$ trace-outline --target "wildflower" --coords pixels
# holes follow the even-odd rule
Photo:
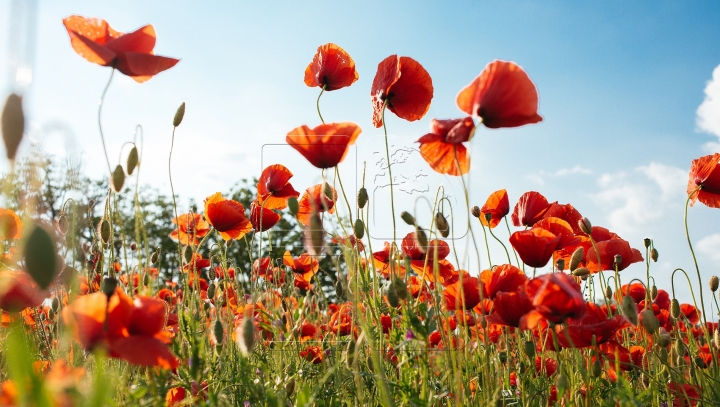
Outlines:
[[[720,164],[720,152],[693,160],[691,166],[687,190],[692,206],[698,200],[709,207],[714,208],[720,208]]]
[[[351,85],[360,78],[355,68],[355,63],[346,51],[340,47],[332,43],[328,43],[319,47],[312,61],[306,68],[304,80],[305,84],[310,87],[319,87],[326,91],[331,91],[340,89]]]
[[[519,199],[515,206],[511,217],[514,226],[532,226],[544,216],[545,212],[549,209],[550,205],[545,197],[539,193],[534,191],[530,191],[523,194]]]
[[[269,230],[280,221],[281,217],[279,214],[269,209],[263,207],[256,201],[251,202],[250,217],[250,221],[255,231],[260,232]]]
[[[252,229],[252,225],[246,217],[243,205],[236,201],[223,198],[221,193],[218,192],[213,195],[205,199],[205,216],[210,224],[216,229],[224,240],[239,239],[241,238]]]
[[[300,356],[304,358],[308,361],[314,364],[319,364],[323,361],[325,354],[323,351],[322,347],[318,346],[309,346],[300,352]]]
[[[386,108],[401,118],[410,121],[420,120],[428,112],[433,96],[433,87],[431,77],[421,64],[409,57],[399,57],[395,55],[391,55],[379,63],[377,71],[371,89],[371,95],[373,106],[373,125],[377,128],[383,126],[383,110]]]
[[[559,325],[555,326],[558,343],[561,347],[573,347],[578,348],[589,347],[593,345],[593,338],[595,338],[595,343],[602,344],[613,339],[618,331],[631,326],[626,317],[618,315],[608,318],[607,313],[599,306],[593,303],[586,303],[580,306],[581,312],[577,313],[581,317],[570,317],[564,327]],[[552,338],[548,337],[546,341],[546,347],[550,349],[555,349]]]
[[[493,304],[493,311],[487,317],[487,321],[492,324],[505,325],[515,327],[519,327],[524,316],[533,310],[534,308],[532,303],[526,294],[523,286],[520,286],[513,291],[507,292],[497,292],[492,300]]]
[[[22,238],[22,222],[18,215],[13,210],[1,208],[0,211],[0,240],[14,240]]]
[[[509,201],[506,189],[502,189],[492,193],[487,199],[482,208],[480,208],[480,212],[483,216],[479,216],[480,221],[484,226],[488,226],[491,228],[495,228],[500,222],[509,212]],[[490,220],[486,219],[486,213],[491,215]]]
[[[458,280],[451,285],[447,286],[443,292],[443,296],[445,307],[449,310],[470,310],[480,303],[481,297],[481,293],[480,282],[478,278],[469,275],[464,271],[462,279]]]
[[[527,74],[520,66],[513,62],[495,60],[487,65],[478,77],[458,94],[456,102],[460,110],[468,114],[481,117],[483,125],[489,128],[517,127],[542,121],[542,117],[537,114],[538,98],[536,87]]]
[[[292,197],[296,198],[300,195],[289,182],[293,175],[287,168],[280,164],[274,164],[265,168],[262,172],[257,185],[258,203],[263,205],[265,209],[284,209],[288,204],[288,199]]]
[[[525,284],[525,292],[535,308],[535,312],[550,322],[555,323],[560,323],[569,318],[577,319],[582,318],[586,311],[585,302],[579,286],[569,275],[562,273],[550,273],[527,281]]]
[[[23,272],[18,272],[5,269],[0,272],[0,308],[9,312],[20,312],[29,307],[37,307],[49,296],[49,292],[41,289],[27,273]]]
[[[452,265],[445,258],[450,254],[450,247],[446,242],[439,240],[432,240],[427,243],[427,247],[424,248],[419,245],[415,236],[417,232],[410,232],[402,239],[402,251],[409,258],[412,269],[428,281],[435,282],[435,261],[437,258],[437,271],[439,282],[445,285],[452,284],[456,279],[458,274]]]
[[[616,238],[608,240],[596,242],[595,248],[589,249],[586,254],[587,269],[588,268],[594,271],[613,270],[617,267],[618,271],[623,270],[631,264],[644,261],[643,257],[639,250],[630,247],[629,243],[623,239]],[[616,265],[615,258],[616,254],[621,256],[621,262]],[[600,261],[598,262],[597,252],[599,252]]]
[[[179,240],[181,244],[186,245],[192,244],[196,245],[199,243],[199,239],[203,238],[210,230],[210,226],[203,218],[201,214],[187,213],[179,216],[171,221],[175,224],[179,226],[171,232],[170,237],[175,240]]]
[[[299,201],[299,207],[297,216],[299,221],[306,226],[310,226],[310,219],[313,213],[326,212],[330,214],[334,213],[334,206],[337,199],[337,191],[328,184],[319,184],[307,189],[303,194]]]
[[[350,145],[353,145],[360,134],[362,130],[357,124],[349,122],[343,122],[341,123],[328,123],[319,125],[312,129],[305,125],[296,128],[290,131],[286,137],[286,142],[301,154],[314,166],[322,169],[334,167],[342,161],[347,154]]]
[[[156,40],[155,30],[152,25],[146,25],[131,33],[124,34],[113,30],[105,20],[75,16],[71,16],[62,20],[71,39],[71,46],[78,54],[90,62],[105,66],[111,66],[140,83],[147,81],[155,75],[174,66],[180,60],[171,58],[154,55],[153,50]]]
[[[519,268],[509,264],[495,266],[492,270],[483,270],[480,274],[480,279],[482,283],[484,298],[494,299],[497,293],[502,292],[514,292],[519,288],[523,287],[528,278]]]
[[[544,267],[552,257],[554,252],[558,247],[560,241],[560,237],[542,228],[537,227],[527,230],[514,232],[509,239],[511,244],[518,254],[524,263],[532,267]]]
[[[426,134],[419,139],[420,147],[419,151],[422,157],[430,166],[435,171],[442,174],[457,176],[465,174],[469,171],[470,166],[470,162],[464,142],[468,141],[471,134],[475,126],[472,117],[466,117],[466,118],[443,120],[432,119],[431,124],[431,133]]]

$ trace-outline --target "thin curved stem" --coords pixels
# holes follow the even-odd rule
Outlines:
[[[704,305],[703,292],[703,283],[698,264],[696,256],[693,249],[689,233],[688,222],[688,210],[690,199],[700,190],[701,186],[698,186],[688,197],[686,200],[684,215],[684,224],[688,243],[693,260],[696,269],[699,285],[699,292],[702,314],[703,322],[707,323],[707,319]]]
[[[319,104],[320,99],[325,90],[325,85],[323,85],[321,89],[321,91],[317,98],[316,103],[316,108],[319,116],[322,123],[325,124],[325,122],[321,114]]]
[[[168,168],[169,178],[172,196],[173,201],[173,205],[176,221],[176,230],[178,234],[178,243],[179,265],[179,269],[182,269],[182,259],[183,261],[182,248],[180,238],[179,224],[180,220],[178,215],[176,199],[172,178],[171,164],[172,154],[174,146],[174,141],[175,131],[177,127],[173,127],[171,142],[171,147],[169,155],[168,164]]]
[[[109,173],[112,177],[112,171],[107,150],[101,121],[103,103],[107,92],[113,78],[115,69],[113,67],[111,74],[107,83],[104,89],[99,103],[98,114],[98,123],[100,135]]]
[[[382,119],[384,135],[386,151],[386,155],[388,172],[390,183],[391,210],[393,227],[393,242],[397,241],[396,240],[396,223],[394,205],[393,183],[393,179],[391,169],[390,155],[389,150],[388,135],[386,127],[385,116],[385,112],[387,104],[387,100],[383,103],[382,114]]]

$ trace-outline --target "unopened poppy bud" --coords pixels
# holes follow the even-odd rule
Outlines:
[[[107,220],[103,218],[100,222],[97,227],[97,233],[103,243],[103,244],[107,245],[109,242],[112,236],[110,223]]]
[[[720,349],[720,328],[716,328],[714,331],[713,336],[713,342],[714,346],[718,349]]]
[[[22,97],[16,94],[10,94],[7,99],[2,112],[1,121],[2,136],[6,148],[7,158],[13,163],[18,149],[23,137],[25,126],[25,119],[22,106]]]
[[[238,332],[238,344],[243,355],[248,356],[251,354],[255,339],[254,337],[255,333],[255,328],[252,319],[253,318],[245,317],[242,322],[239,328],[240,332]]]
[[[489,212],[485,213],[484,214],[484,219],[489,223],[492,219],[492,214]]]
[[[132,146],[134,147],[131,149],[127,159],[127,171],[128,175],[132,175],[139,162],[138,151],[136,146]]]
[[[658,336],[658,345],[663,348],[665,348],[669,346],[672,342],[672,338],[671,337],[668,333],[663,333]]]
[[[222,322],[218,319],[217,318],[214,324],[213,331],[213,333],[216,341],[218,345],[223,343],[224,335],[224,330]]]
[[[59,308],[60,303],[57,297],[54,297],[51,304],[51,309],[56,312]]]
[[[644,328],[651,335],[658,331],[659,326],[659,322],[651,309],[644,309],[641,313],[641,321]]]
[[[148,285],[149,287],[150,283],[151,279],[149,274],[145,274],[143,278],[143,285],[147,287]]]
[[[498,353],[498,358],[501,363],[504,364],[508,361],[507,360],[508,357],[506,352],[501,351],[501,352]]]
[[[606,298],[608,299],[612,298],[612,296],[613,292],[611,287],[610,286],[606,286],[605,293]]]
[[[480,324],[483,329],[487,328],[488,324],[488,323],[485,317],[483,316],[481,316]]]
[[[581,231],[587,235],[591,235],[592,231],[592,225],[588,218],[587,217],[583,217],[578,221],[578,225]]]
[[[334,202],[335,200],[335,193],[332,187],[327,183],[325,183],[323,187],[323,191],[325,196],[329,201]],[[323,205],[326,205],[325,201],[324,203],[323,201]]]
[[[359,190],[357,200],[358,206],[361,210],[362,209],[364,208],[368,201],[368,194],[366,188],[362,187]]]
[[[192,247],[188,246],[186,246],[183,251],[183,256],[186,263],[190,263],[193,258],[193,251]]]
[[[208,278],[211,280],[215,280],[216,276],[217,278],[217,273],[216,273],[214,268],[211,267],[208,271]]]
[[[645,248],[649,248],[652,242],[652,240],[648,238],[645,238],[644,240],[644,244]]]
[[[574,250],[571,256],[570,263],[570,270],[573,271],[577,268],[582,261],[584,256],[584,250],[581,246]]]
[[[103,283],[102,290],[106,295],[109,299],[115,292],[118,282],[115,278],[111,277],[110,277],[103,279]]]
[[[674,343],[674,350],[676,355],[681,358],[685,356],[685,348],[682,340],[681,339],[677,339]]]
[[[181,123],[184,117],[185,109],[185,102],[182,102],[182,103],[178,108],[175,114],[173,121],[173,125],[174,127],[178,127]]]
[[[651,288],[651,298],[653,301],[657,298],[658,294],[658,290],[656,286],[654,284]]]
[[[677,320],[680,316],[681,311],[679,302],[677,299],[673,298],[671,302],[670,311],[671,316],[675,319]]]
[[[474,217],[479,218],[480,214],[480,208],[477,206],[473,206],[471,209],[471,213]]]
[[[207,295],[208,299],[214,299],[216,290],[216,285],[214,284],[210,284],[207,290]]]
[[[391,307],[396,308],[400,305],[400,300],[396,290],[395,285],[391,283],[387,290],[387,296],[388,302]]]
[[[650,252],[650,256],[653,261],[653,262],[657,262],[659,255],[658,251],[654,248],[652,248]]]
[[[150,259],[151,264],[155,265],[156,264],[157,264],[159,259],[160,253],[160,248],[157,248],[156,251],[151,254]]]
[[[619,268],[622,262],[622,256],[618,254],[617,254],[615,255],[614,256],[614,267]]]
[[[602,365],[599,358],[597,358],[593,361],[591,369],[593,377],[600,377],[602,373]]]
[[[564,394],[568,388],[569,387],[569,383],[568,379],[566,375],[562,373],[561,373],[557,376],[555,384],[557,388],[558,392],[558,394]]]
[[[401,214],[401,219],[407,224],[411,226],[415,226],[415,220],[413,216],[409,213],[407,211],[403,211]]]
[[[590,270],[586,268],[582,267],[576,269],[571,273],[574,275],[578,277],[581,277],[586,276],[590,274]]]
[[[535,354],[535,343],[532,341],[525,341],[524,344],[524,351],[526,355],[530,358],[533,358]]]
[[[355,341],[351,339],[349,342],[345,351],[346,363],[346,367],[347,365],[348,369],[352,369],[352,365],[354,364],[356,351],[355,353],[356,344]]]
[[[398,296],[401,300],[404,300],[408,298],[408,292],[407,287],[404,281],[400,278],[396,276],[395,276],[392,282],[392,283],[395,287],[396,292]]]
[[[291,215],[296,216],[298,212],[299,208],[299,203],[296,197],[292,197],[288,198],[288,208],[291,214]]]
[[[713,292],[713,293],[717,291],[720,284],[720,281],[716,275],[714,275],[710,277],[709,284],[711,292]]]
[[[324,230],[322,222],[318,213],[313,213],[310,218],[310,227],[304,231],[304,245],[309,254],[313,256],[321,255],[324,245]]]
[[[633,300],[631,296],[626,295],[623,299],[621,306],[622,314],[634,325],[638,325],[638,318],[637,309]]]
[[[356,219],[356,220],[354,224],[354,235],[357,239],[361,239],[364,237],[365,229],[363,221],[360,218]]]
[[[120,193],[124,184],[125,180],[125,173],[121,165],[117,165],[112,175],[112,180],[111,178],[113,188],[115,192]]]
[[[556,268],[559,270],[564,270],[565,268],[565,260],[563,259],[558,259],[556,262]]]
[[[437,212],[435,216],[435,222],[437,226],[437,228],[440,233],[442,237],[446,238],[449,236],[450,230],[449,225],[446,219],[442,213],[441,212]]]
[[[707,367],[707,366],[704,361],[700,356],[695,356],[694,361],[696,366],[699,368],[703,369]]]
[[[289,398],[291,397],[294,392],[295,386],[295,380],[294,378],[290,378],[290,379],[286,384],[285,389],[286,397]]]
[[[422,228],[416,226],[416,230],[414,235],[415,239],[416,242],[420,250],[424,253],[427,251],[428,243],[427,235],[426,234]]]

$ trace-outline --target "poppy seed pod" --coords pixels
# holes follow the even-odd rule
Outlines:
[[[637,309],[633,300],[631,296],[627,295],[623,297],[623,300],[621,306],[622,313],[632,324],[637,326],[638,322],[638,318]]]
[[[251,354],[255,339],[254,337],[255,333],[255,328],[252,319],[253,318],[245,317],[242,322],[239,328],[240,332],[238,332],[237,339],[238,344],[243,355],[248,356]]]
[[[218,345],[222,344],[224,336],[224,329],[222,323],[219,319],[216,319],[215,324],[214,322],[213,332],[216,341]]]
[[[7,99],[2,112],[1,121],[2,136],[6,148],[7,158],[12,162],[14,161],[19,145],[23,137],[25,125],[25,119],[22,106],[22,97],[16,94],[10,94]]]
[[[139,158],[138,151],[136,146],[133,146],[133,147],[128,155],[127,162],[127,171],[128,175],[132,175],[139,162]]]
[[[413,216],[406,211],[403,211],[400,216],[401,216],[401,219],[407,224],[411,226],[415,226],[415,220]]]
[[[174,127],[178,127],[181,123],[184,117],[185,109],[185,102],[182,102],[182,103],[178,108],[175,114],[173,121],[173,125]]]
[[[714,275],[710,277],[709,284],[710,289],[713,293],[717,291],[719,287],[720,283],[718,276]]]
[[[441,212],[437,212],[435,216],[435,221],[437,228],[440,233],[442,237],[447,238],[449,235],[450,230],[449,225],[446,219],[442,213]]]
[[[591,235],[592,231],[592,225],[588,218],[587,217],[583,217],[578,221],[578,225],[581,231],[587,235]]]
[[[573,271],[577,268],[582,261],[584,256],[584,251],[583,247],[579,247],[575,250],[574,250],[571,256],[570,263],[570,270]]]
[[[652,242],[652,240],[648,238],[645,238],[644,240],[644,244],[645,248],[649,248]]]
[[[474,217],[479,218],[480,214],[480,208],[477,206],[473,206],[471,209],[471,213]]]
[[[618,254],[617,254],[615,255],[614,256],[614,267],[619,268],[622,262],[622,256]]]
[[[658,331],[659,326],[659,322],[651,309],[644,309],[641,313],[641,321],[644,328],[651,335]]]
[[[114,191],[118,193],[121,192],[123,186],[125,181],[125,173],[121,165],[117,165],[112,175],[112,184]]]
[[[671,316],[675,319],[677,320],[680,316],[681,313],[679,301],[677,299],[673,298],[671,302],[670,311]]]
[[[108,298],[109,299],[115,292],[118,283],[117,279],[116,279],[112,277],[108,277],[103,280],[102,290]]]
[[[650,256],[653,261],[653,262],[657,262],[659,255],[658,251],[654,248],[652,248],[650,252]]]
[[[368,201],[368,194],[366,188],[362,187],[361,187],[358,193],[357,201],[359,209],[363,209],[364,208]]]
[[[363,221],[359,218],[355,220],[353,233],[354,231],[354,236],[358,239],[362,239],[364,236],[365,229]]]

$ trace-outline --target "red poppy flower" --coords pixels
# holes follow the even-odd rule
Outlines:
[[[256,232],[266,231],[273,227],[281,219],[281,215],[278,214],[270,209],[264,208],[255,201],[251,202],[251,208],[250,221]]]
[[[720,152],[693,160],[691,165],[690,174],[687,190],[688,195],[693,194],[691,197],[691,205],[694,205],[695,201],[698,200],[707,206],[713,208],[720,208],[720,164]],[[697,192],[693,193],[698,187],[700,188]]]
[[[525,71],[519,66],[513,62],[495,60],[487,65],[481,74],[459,93],[456,101],[459,109],[468,114],[481,117],[484,125],[489,128],[516,127],[542,121],[542,117],[537,114],[538,102],[538,94],[535,86]]]
[[[335,236],[330,240],[334,243],[346,246],[347,247],[356,249],[360,252],[364,251],[364,245],[362,241],[358,239],[353,235],[347,236]]]
[[[444,285],[452,284],[458,275],[451,263],[444,259],[450,254],[450,247],[446,242],[439,240],[432,240],[428,243],[428,247],[423,251],[418,245],[415,236],[415,232],[410,232],[402,239],[402,252],[411,259],[411,268],[429,282],[435,282],[435,257],[438,261],[438,268],[437,273],[439,278],[438,282]]]
[[[532,267],[544,267],[552,257],[560,241],[560,237],[542,228],[534,228],[527,230],[514,232],[509,239],[511,244],[518,254],[523,262]]]
[[[391,244],[388,242],[384,242],[384,246],[383,250],[377,252],[373,252],[373,261],[375,269],[385,278],[389,278],[391,273],[390,262],[391,264]],[[401,263],[394,262],[395,265],[392,271],[401,278],[404,278],[405,274],[405,269]],[[397,253],[397,248],[394,252]]]
[[[205,199],[205,216],[210,224],[218,231],[224,240],[239,239],[241,238],[252,229],[252,225],[246,217],[243,205],[237,201],[224,199],[219,191],[218,192],[213,195]]]
[[[383,108],[385,107],[399,117],[409,121],[415,121],[420,119],[428,112],[433,95],[433,87],[431,77],[421,64],[409,57],[399,57],[395,55],[391,55],[379,63],[377,71],[371,89],[371,96],[373,104],[373,124],[377,129],[383,125]]]
[[[548,321],[554,323],[560,323],[569,318],[577,319],[582,318],[586,311],[585,302],[579,286],[569,274],[561,273],[550,273],[527,281],[525,284],[525,292],[535,308],[536,312]]]
[[[310,87],[318,87],[322,88],[326,91],[331,91],[343,88],[349,86],[358,80],[359,76],[355,68],[355,63],[348,53],[338,46],[332,43],[328,43],[319,47],[312,61],[305,70],[304,83]]]
[[[174,66],[180,60],[171,58],[154,55],[153,50],[156,40],[155,30],[152,25],[147,25],[131,33],[124,34],[113,30],[105,20],[75,16],[71,16],[62,20],[71,39],[71,46],[78,54],[90,62],[105,66],[110,66],[129,76],[139,83],[145,82],[155,75]]]
[[[488,198],[483,206],[480,210],[480,215],[479,219],[482,224],[494,229],[509,212],[509,199],[505,188],[492,193]],[[489,223],[485,217],[486,213],[492,216]]]
[[[0,240],[15,240],[22,237],[22,222],[18,215],[12,210],[2,208],[4,209],[0,209]]]
[[[582,219],[582,215],[570,204],[565,204],[551,203],[543,215],[543,218],[553,217],[561,219],[568,223],[572,229],[575,235],[582,235],[578,222]]]
[[[199,239],[203,238],[210,230],[210,226],[203,218],[201,214],[187,213],[179,216],[171,221],[175,224],[179,226],[171,232],[170,237],[175,240],[179,240],[181,244],[186,245],[196,245],[199,243]]]
[[[330,214],[334,213],[334,205],[337,200],[337,191],[328,184],[324,184],[326,188],[323,188],[323,184],[319,184],[307,189],[303,194],[299,201],[297,218],[305,226],[310,226],[310,219],[313,214],[319,212],[326,212]]]
[[[518,201],[514,208],[512,216],[512,221],[514,226],[532,226],[544,216],[545,212],[549,209],[550,205],[545,197],[539,193],[534,191],[530,191],[523,194]]]
[[[431,124],[431,132],[421,137],[417,142],[420,143],[420,153],[422,157],[430,166],[435,171],[442,174],[446,174],[456,176],[462,175],[468,172],[470,167],[470,162],[466,147],[462,143],[468,141],[470,134],[474,128],[474,123],[471,117],[466,118],[443,120],[432,119]]]
[[[514,291],[510,292],[498,292],[493,298],[493,311],[487,317],[488,323],[515,327],[519,327],[523,317],[534,309],[533,305],[525,293],[523,285]]]
[[[598,257],[595,248],[588,249],[585,257],[588,268],[593,271],[615,270],[615,255],[621,255],[621,262],[617,267],[618,271],[623,270],[633,263],[640,262],[644,260],[640,251],[631,247],[628,242],[619,238],[596,242],[596,246],[600,256],[600,264],[598,264]]]
[[[493,300],[498,292],[515,292],[519,287],[523,287],[528,278],[519,268],[509,264],[495,266],[492,270],[485,270],[480,273],[480,278],[482,285],[484,297]]]
[[[480,281],[477,277],[473,277],[467,274],[467,272],[463,272],[463,278],[457,281],[451,285],[447,286],[443,292],[443,296],[445,305],[447,310],[470,310],[480,303],[481,297]]]
[[[284,209],[287,205],[287,200],[291,197],[297,197],[300,195],[288,181],[293,175],[287,168],[279,164],[275,164],[267,167],[262,172],[257,185],[258,196],[257,201],[267,209]]]
[[[572,227],[563,219],[552,217],[545,217],[536,223],[532,228],[542,228],[554,234],[560,238],[557,245],[557,249],[560,249],[568,247],[575,247],[581,240],[574,235]]]
[[[0,308],[9,312],[19,312],[29,307],[38,307],[49,296],[49,292],[45,290],[41,290],[34,281],[31,276],[24,272],[18,272],[5,269],[0,272]]]
[[[362,130],[357,124],[349,122],[343,122],[341,123],[328,123],[322,124],[312,129],[305,125],[296,128],[290,131],[286,137],[286,142],[305,157],[313,166],[323,169],[327,168],[331,168],[342,162],[346,155],[350,145],[354,144]]]
[[[309,274],[313,275],[318,272],[319,267],[319,263],[317,259],[307,253],[302,253],[299,257],[293,258],[290,252],[286,251],[283,257],[283,263],[291,269],[294,273],[299,274]]]
[[[253,264],[253,272],[254,276],[261,277],[267,280],[267,281],[275,283],[279,285],[284,283],[284,272],[279,269],[279,267],[276,267],[271,258],[267,257],[263,257],[263,258],[255,260]]]
[[[192,258],[189,262],[185,263],[183,270],[187,271],[200,270],[206,268],[210,266],[210,260],[203,258],[201,254],[197,253],[194,253]]]
[[[695,325],[699,323],[700,321],[701,312],[694,306],[690,304],[681,304],[680,306],[681,314],[685,316],[690,323],[690,324]]]
[[[624,296],[629,295],[637,305],[646,299],[646,290],[643,284],[639,283],[634,283],[629,285],[627,284],[623,285],[620,290]],[[621,300],[618,294],[616,299],[619,303]]]
[[[314,364],[321,364],[324,358],[324,352],[321,346],[310,346],[299,352],[300,356],[304,358],[308,361]]]
[[[594,337],[597,344],[605,343],[615,337],[616,333],[620,330],[630,326],[630,322],[623,315],[618,315],[608,318],[607,313],[599,306],[593,303],[586,303],[584,315],[580,318],[575,318],[569,319],[566,327],[556,326],[558,344],[562,347],[566,348],[571,347],[580,348],[592,346]],[[546,347],[550,349],[554,349],[552,337],[547,339]]]
[[[700,387],[690,384],[682,384],[671,381],[666,385],[669,391],[675,399],[673,402],[673,407],[695,407],[701,399],[702,390]]]

